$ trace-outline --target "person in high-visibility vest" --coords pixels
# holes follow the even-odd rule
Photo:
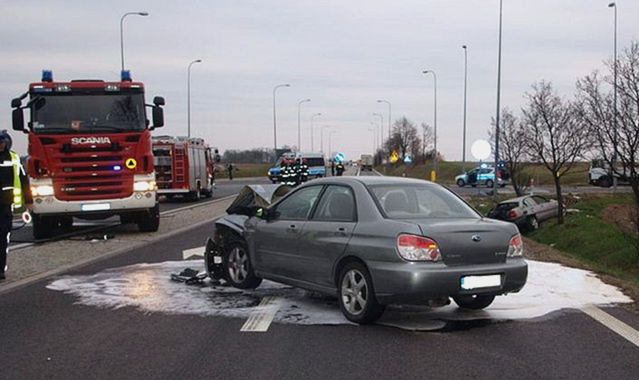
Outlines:
[[[0,281],[5,279],[5,274],[10,234],[12,226],[13,214],[26,210],[26,202],[30,200],[26,175],[20,161],[18,154],[11,150],[12,142],[11,138],[5,129],[0,132]]]

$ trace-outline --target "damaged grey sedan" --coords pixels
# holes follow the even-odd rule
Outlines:
[[[486,218],[449,190],[437,184],[415,179],[380,177],[333,177],[313,181],[289,192],[288,188],[279,186],[243,191],[228,211],[230,215],[216,222],[216,237],[207,244],[206,261],[207,270],[213,278],[223,278],[236,288],[247,289],[256,288],[265,279],[336,296],[342,312],[348,320],[358,323],[371,323],[378,319],[389,304],[446,305],[451,297],[459,307],[477,310],[489,306],[496,296],[517,292],[524,286],[527,278],[527,265],[523,257],[522,239],[515,225]]]

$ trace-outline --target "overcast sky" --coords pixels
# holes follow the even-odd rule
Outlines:
[[[154,133],[186,135],[187,66],[191,60],[201,58],[203,63],[192,66],[191,133],[222,149],[273,147],[272,91],[275,84],[290,83],[292,87],[278,89],[278,144],[297,145],[297,103],[307,97],[313,100],[302,105],[302,151],[310,150],[310,115],[320,112],[324,115],[316,118],[315,149],[319,149],[321,125],[334,126],[333,148],[353,158],[373,149],[373,112],[383,113],[386,134],[388,107],[375,101],[380,98],[391,101],[393,120],[403,115],[416,123],[433,123],[433,77],[420,74],[425,69],[434,69],[438,76],[438,129],[440,150],[447,159],[460,160],[462,147],[463,75],[463,44],[468,45],[469,76],[468,109],[468,156],[471,142],[487,136],[488,125],[496,110],[496,84],[498,37],[498,0],[412,0],[390,1],[373,0],[189,1],[58,1],[2,0],[0,7],[0,111],[4,127],[11,129],[10,99],[26,91],[29,83],[40,79],[41,69],[52,69],[56,80],[91,78],[117,80],[120,68],[119,20],[126,11],[148,11],[149,17],[129,16],[125,22],[125,59],[134,79],[146,83],[148,102],[155,94],[166,97],[166,126]],[[595,69],[602,69],[602,61],[612,55],[613,10],[607,7],[608,0],[504,0],[502,83],[502,105],[517,110],[523,105],[523,94],[535,80],[551,80],[563,95],[572,96],[575,80]],[[618,0],[619,50],[639,38],[639,1]],[[26,153],[26,135],[13,133],[16,150]],[[328,132],[323,147],[328,150]]]

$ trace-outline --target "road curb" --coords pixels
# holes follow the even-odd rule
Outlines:
[[[225,213],[216,215],[209,219],[187,226],[175,230],[123,248],[118,249],[100,256],[84,260],[70,264],[10,283],[4,286],[0,286],[0,295],[2,295],[22,288],[52,276],[57,275],[72,270],[81,268],[107,259],[112,258],[149,244],[157,242],[205,225],[214,221],[225,215]]]

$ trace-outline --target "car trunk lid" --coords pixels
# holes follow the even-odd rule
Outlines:
[[[458,265],[484,264],[505,262],[510,240],[515,233],[510,225],[505,225],[501,222],[488,219],[468,219],[433,219],[416,221],[422,231],[423,235],[435,240],[439,247],[444,263],[451,266]]]

